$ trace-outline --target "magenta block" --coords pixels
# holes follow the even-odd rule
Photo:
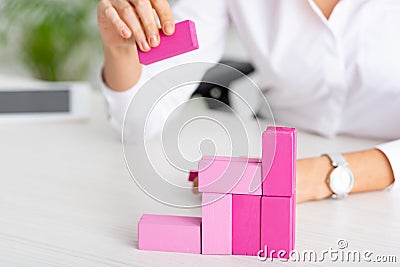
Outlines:
[[[232,195],[232,255],[251,255],[256,256],[260,248],[260,242],[261,228],[260,224],[261,210],[261,196],[249,195]]]
[[[172,252],[178,252],[200,254],[201,252],[201,217],[174,216],[160,215],[144,214],[141,218],[138,224],[138,248],[142,250],[150,250]]]
[[[202,198],[202,254],[221,254],[228,255],[232,254],[232,195],[230,194],[203,193]]]
[[[185,53],[199,48],[196,32],[194,21],[186,20],[175,24],[175,33],[170,36],[165,35],[160,29],[160,42],[159,46],[152,48],[149,52],[144,52],[138,49],[138,54],[140,63],[146,65]]]
[[[190,171],[189,175],[188,180],[189,181],[193,182],[196,177],[198,177],[198,172],[196,171]]]
[[[261,255],[270,258],[289,258],[290,252],[294,249],[295,243],[295,210],[296,206],[295,199],[295,194],[291,197],[276,197],[262,196],[261,203],[261,248],[266,254]]]
[[[203,157],[199,163],[199,168],[198,172],[199,178],[198,188],[200,192],[229,193],[232,194],[241,194],[262,195],[261,178],[261,164],[260,159],[252,158],[230,157],[225,157],[217,156],[215,157]]]
[[[295,180],[296,170],[296,128],[274,127],[268,127],[262,136],[262,175],[263,181],[262,190],[262,194],[268,196],[286,196],[291,197],[294,193],[296,184]]]

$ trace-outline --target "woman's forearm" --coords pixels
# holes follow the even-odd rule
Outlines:
[[[384,189],[394,182],[394,178],[390,163],[384,154],[380,150],[376,149],[362,151],[344,154],[345,157],[349,164],[349,166],[353,172],[355,177],[354,186],[351,192],[352,193],[380,190]]]
[[[344,153],[345,160],[349,163],[348,167],[352,170],[355,179],[353,188],[351,193],[364,192],[384,189],[394,182],[394,177],[389,161],[383,153],[377,149],[373,149],[363,151],[348,153]],[[326,156],[297,160],[297,201],[301,202],[309,200],[315,200],[328,197],[333,194],[326,181],[330,173],[333,169],[331,162]]]
[[[105,57],[103,72],[103,79],[107,86],[116,91],[123,91],[127,90],[133,86],[137,83],[141,75],[142,67],[139,62],[137,54],[135,44],[130,46],[114,47],[104,47],[104,59]]]

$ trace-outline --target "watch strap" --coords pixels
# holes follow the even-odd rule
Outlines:
[[[328,154],[323,154],[323,156],[327,156],[330,160],[331,162],[334,167],[343,166],[347,166],[348,164],[348,162],[347,162],[342,154],[334,153],[326,153]]]

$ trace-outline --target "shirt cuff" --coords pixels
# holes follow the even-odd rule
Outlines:
[[[393,190],[396,188],[397,191],[399,189],[398,182],[399,184],[400,174],[400,139],[398,140],[397,140],[379,145],[376,148],[383,152],[389,161],[393,172],[395,181],[394,180],[393,184],[388,187],[388,189]]]
[[[133,87],[127,90],[123,91],[116,91],[110,88],[105,82],[102,74],[104,70],[101,70],[100,73],[99,77],[100,85],[101,92],[102,92],[105,98],[108,103],[111,102],[110,104],[115,102],[120,103],[121,99],[123,101],[132,96],[136,90],[137,86],[133,86]]]
[[[139,86],[136,85],[129,89],[124,91],[116,91],[111,89],[104,81],[102,74],[103,70],[101,70],[99,79],[100,83],[100,88],[103,95],[106,101],[108,107],[107,110],[107,117],[110,123],[117,132],[121,134],[122,130],[123,120],[126,112],[133,97],[138,89]]]

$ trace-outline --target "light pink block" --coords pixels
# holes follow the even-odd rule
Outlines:
[[[138,248],[142,250],[150,250],[172,252],[176,252],[200,254],[201,252],[201,217],[174,216],[160,215],[144,214],[141,218],[138,224]]]
[[[270,196],[292,196],[295,190],[296,183],[295,179],[296,171],[296,128],[274,127],[268,127],[262,136],[262,170],[263,184],[262,189],[263,195]]]
[[[202,254],[221,254],[228,255],[232,254],[232,195],[230,194],[203,193],[202,198]]]
[[[159,46],[152,48],[149,52],[144,52],[138,49],[138,54],[140,63],[146,65],[162,60],[182,54],[199,48],[196,32],[194,21],[186,20],[175,24],[175,33],[170,36],[165,35],[160,29],[160,42]]]
[[[261,228],[260,224],[261,214],[261,196],[251,195],[232,195],[232,255],[257,255],[260,248],[260,242]]]
[[[234,194],[241,194],[262,195],[261,178],[261,164],[260,159],[252,158],[230,157],[224,157],[219,156],[215,157],[203,157],[199,163],[199,181],[198,186],[199,192],[229,193]]]
[[[295,199],[295,194],[291,197],[275,197],[263,196],[261,200],[261,249],[267,254],[262,254],[263,258],[265,256],[269,258],[289,258],[290,252],[294,249],[295,243],[295,210],[296,206]]]

